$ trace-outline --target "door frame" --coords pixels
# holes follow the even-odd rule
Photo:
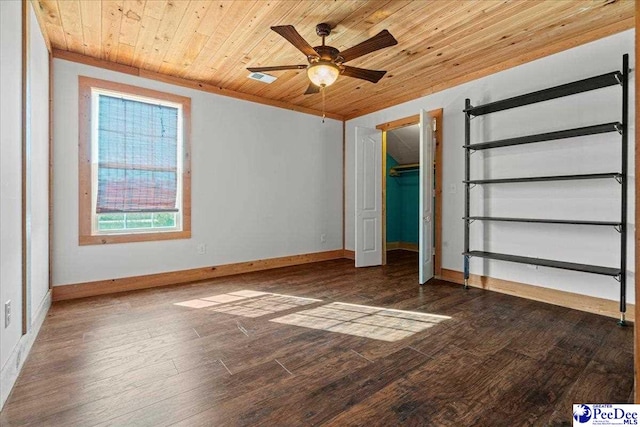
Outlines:
[[[443,168],[442,155],[443,133],[443,109],[441,108],[426,112],[436,120],[436,131],[434,132],[435,142],[435,153],[434,157],[435,169],[435,201],[434,199],[435,233],[434,277],[440,278],[442,270],[441,262],[442,258],[442,184]],[[381,186],[382,194],[382,265],[387,265],[387,240],[386,219],[387,215],[386,202],[386,180],[387,132],[396,129],[421,123],[420,122],[420,113],[389,122],[377,125],[376,128],[382,132],[382,182]]]

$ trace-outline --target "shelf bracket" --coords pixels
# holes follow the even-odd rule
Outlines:
[[[476,221],[475,219],[467,219],[467,220],[469,224],[470,225]]]
[[[623,85],[623,83],[621,79],[619,74],[617,72],[615,75],[616,80],[617,80],[619,85]]]
[[[618,123],[614,125],[614,126],[618,133],[621,135],[623,134],[623,128],[622,124]]]
[[[622,226],[620,225],[615,225],[614,228],[618,233],[622,233]]]
[[[621,282],[622,276],[622,274],[618,274],[618,275],[612,277],[618,282]]]
[[[476,187],[477,184],[473,183],[467,185],[469,185],[469,190],[471,190]]]
[[[615,180],[620,184],[622,184],[623,178],[622,180],[622,176],[617,175],[613,177],[615,178]]]

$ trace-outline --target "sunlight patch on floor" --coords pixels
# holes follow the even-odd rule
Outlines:
[[[434,326],[451,317],[426,313],[335,302],[318,307],[300,311],[270,320],[277,323],[346,334],[391,342],[403,339]],[[323,300],[248,290],[243,290],[174,303],[174,305],[251,318],[255,318],[322,302]]]
[[[451,317],[446,316],[400,310],[349,304],[337,302],[320,307],[302,311],[270,320],[277,323],[323,330],[357,336],[392,342],[408,337],[416,333],[427,329]]]
[[[246,290],[210,296],[182,302],[174,303],[174,305],[182,306],[192,308],[207,308],[212,311],[234,315],[253,318],[275,313],[319,302],[322,302],[322,300],[279,294],[247,290]]]

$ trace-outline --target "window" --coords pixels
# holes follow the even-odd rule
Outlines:
[[[190,98],[84,77],[79,77],[80,110],[79,187],[79,241],[81,245],[190,238]]]

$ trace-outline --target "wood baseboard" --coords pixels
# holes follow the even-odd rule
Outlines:
[[[400,242],[396,242],[386,242],[386,250],[389,251],[395,250],[399,249]]]
[[[355,251],[345,249],[344,251],[343,249],[343,258],[349,259],[351,260],[355,260]]]
[[[415,252],[419,252],[419,245],[414,243],[398,241],[399,242],[387,242],[386,245],[386,249],[387,251],[396,250],[405,250]]]
[[[120,292],[201,281],[221,277],[310,263],[329,260],[340,259],[344,257],[344,251],[340,249],[329,251],[297,255],[215,266],[130,277],[58,286],[53,286],[53,301],[57,301],[109,294]]]
[[[537,286],[477,275],[469,275],[469,286],[475,287],[524,298],[560,306],[606,316],[615,318],[619,318],[619,305],[616,301]],[[460,284],[464,283],[463,273],[458,271],[442,269],[441,280]],[[630,321],[635,321],[635,304],[627,304],[626,318]]]

